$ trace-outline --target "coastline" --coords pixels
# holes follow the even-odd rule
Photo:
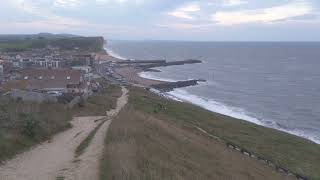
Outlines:
[[[299,130],[293,129],[287,129],[282,127],[277,123],[273,121],[265,121],[252,116],[248,115],[245,110],[241,109],[242,108],[231,107],[224,104],[211,99],[207,99],[203,97],[190,93],[184,88],[178,88],[167,92],[153,91],[162,96],[172,99],[176,101],[180,101],[190,103],[215,113],[217,113],[231,117],[265,127],[273,129],[293,135],[300,137],[317,144],[320,144],[320,139],[311,135],[306,134],[306,133]],[[151,88],[153,85],[157,85],[162,83],[166,83],[177,82],[181,80],[166,79],[151,75],[150,71],[145,71],[141,69],[129,66],[122,68],[115,68],[116,73],[122,76],[128,81],[133,84],[147,88]],[[112,50],[109,50],[105,50],[113,53],[108,55],[115,57],[113,58],[122,57],[123,59],[118,60],[127,60],[120,55],[115,54]]]
[[[126,79],[129,82],[133,84],[140,85],[142,86],[149,87],[155,84],[160,84],[165,82],[166,81],[160,80],[148,79],[140,76],[139,74],[143,72],[141,69],[138,69],[134,67],[129,66],[127,67],[119,67],[114,69],[115,72]]]
[[[111,124],[111,131],[107,145],[113,148],[113,144],[119,144],[118,138],[122,136],[128,137],[126,142],[136,148],[126,148],[134,151],[125,151],[122,155],[114,156],[114,152],[120,152],[122,146],[116,146],[118,149],[110,148],[114,150],[104,162],[108,162],[108,166],[104,167],[103,171],[112,172],[115,168],[109,168],[123,161],[115,157],[127,157],[126,155],[134,153],[137,146],[143,151],[137,159],[141,160],[142,158],[153,159],[149,157],[145,157],[145,153],[156,158],[162,149],[172,158],[179,159],[179,151],[183,155],[180,167],[184,167],[187,162],[198,162],[188,165],[188,172],[196,167],[207,167],[211,169],[209,174],[215,174],[212,169],[223,169],[223,172],[235,175],[235,172],[228,171],[231,162],[233,165],[239,163],[242,168],[244,163],[247,170],[251,174],[259,168],[266,168],[263,170],[259,170],[259,175],[264,174],[267,179],[281,179],[314,180],[319,179],[319,151],[320,146],[307,140],[274,129],[268,128],[220,114],[212,112],[190,103],[176,101],[162,96],[151,90],[130,86],[130,100],[125,111],[122,112],[115,123]],[[163,164],[163,162],[174,162],[174,165],[173,172],[181,172],[176,170],[177,164],[166,156],[162,156],[153,163],[152,170],[150,171],[154,172],[155,166]],[[198,161],[202,159],[206,159],[210,162],[216,161],[219,163],[212,165]],[[277,172],[277,175],[283,175],[281,178],[271,177],[271,172]],[[200,150],[199,154],[195,154],[196,149],[203,146],[206,150]],[[252,168],[248,168],[248,162],[242,161],[250,161],[255,164]],[[239,156],[240,160],[231,157],[234,153]],[[228,162],[227,168],[223,168],[222,162]],[[213,154],[203,158],[207,151]],[[143,172],[150,172],[143,166],[139,166],[143,168]],[[215,151],[219,147],[222,149],[219,153]],[[197,171],[204,174],[202,168]],[[185,160],[194,157],[193,161]],[[123,134],[124,130],[130,134]],[[257,177],[253,179],[266,179]],[[193,143],[191,140],[197,137]],[[225,157],[220,153],[226,153]],[[213,142],[215,146],[210,146]],[[186,133],[181,134],[182,130]],[[233,177],[241,177],[237,175]],[[156,123],[152,125],[149,123]]]
[[[201,107],[212,112],[217,113],[235,118],[240,120],[249,122],[258,125],[268,128],[270,128],[284,132],[293,135],[300,137],[313,142],[317,144],[320,144],[320,140],[315,137],[311,135],[309,135],[299,130],[293,129],[287,129],[282,127],[277,123],[273,121],[265,121],[252,116],[247,114],[247,111],[240,108],[232,107],[216,101],[212,99],[208,99],[191,93],[189,92],[184,88],[178,88],[171,91],[162,93],[163,95],[172,99],[177,100],[184,102],[190,103],[197,106]],[[162,79],[160,78],[154,77],[156,78],[154,79]],[[148,78],[145,75],[144,78]]]

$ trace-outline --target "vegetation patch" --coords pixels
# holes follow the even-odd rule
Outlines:
[[[26,150],[30,147],[39,143],[50,139],[54,135],[71,127],[70,120],[71,122],[73,116],[106,116],[106,111],[115,107],[117,98],[121,95],[121,87],[111,85],[109,86],[107,82],[101,82],[103,87],[100,91],[88,99],[83,106],[77,106],[72,109],[66,109],[64,104],[54,103],[42,103],[24,102],[20,100],[15,101],[8,97],[0,97],[0,163],[13,157],[13,156]]]
[[[12,99],[5,97],[1,97],[0,100],[1,104],[0,105],[0,161],[7,159],[31,146],[48,139],[53,135],[70,127],[71,127],[69,122],[72,118],[72,114],[61,105],[60,104],[42,103],[37,103],[17,101],[13,101]]]
[[[134,109],[147,113],[150,116],[160,118],[169,123],[174,123],[179,126],[194,131],[194,132],[199,130],[194,127],[198,127],[209,133],[220,138],[226,142],[237,145],[243,149],[245,149],[273,162],[276,166],[288,168],[292,172],[303,175],[311,179],[320,179],[320,146],[312,142],[299,137],[272,129],[260,126],[244,121],[208,111],[196,106],[187,103],[183,103],[165,99],[142,90],[133,88],[129,100]]]
[[[73,108],[72,110],[74,115],[77,116],[105,116],[107,110],[114,109],[116,106],[117,98],[121,96],[122,92],[120,87],[116,85],[108,85],[99,92],[94,94],[94,95],[89,97],[87,101],[85,101],[78,106]]]
[[[316,170],[319,166],[319,146],[303,139],[270,129],[218,114],[213,113],[192,105],[173,101],[162,98],[139,88],[130,88],[129,104],[120,113],[110,125],[105,142],[106,146],[101,164],[100,176],[101,180],[123,179],[222,179],[294,179],[279,172],[256,159],[248,157],[237,151],[229,149],[226,145],[226,141],[258,154],[262,157],[272,157],[276,160],[280,154],[287,158],[279,158],[280,166],[305,172],[299,173],[307,176],[311,179],[318,179],[319,175]],[[305,146],[293,149],[290,144],[301,143]],[[219,141],[202,132],[206,132],[223,140]],[[294,164],[284,164],[290,160]],[[261,149],[266,147],[270,150]],[[295,157],[295,153],[300,154]],[[309,168],[305,167],[309,163]]]
[[[100,128],[107,120],[104,120],[98,124],[89,134],[84,140],[80,143],[75,152],[75,157],[78,157],[82,155],[85,151],[88,146],[89,146],[95,135]]]

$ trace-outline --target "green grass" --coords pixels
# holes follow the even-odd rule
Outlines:
[[[117,98],[121,96],[121,89],[119,86],[113,85],[108,85],[103,91],[93,95],[94,96],[89,97],[87,101],[85,102],[83,107],[74,107],[72,111],[77,116],[105,116],[107,110],[114,109],[116,105]]]
[[[33,145],[46,140],[50,139],[52,135],[71,127],[69,121],[71,120],[72,114],[61,105],[58,104],[42,103],[21,102],[13,101],[7,98],[2,97],[0,100],[1,101],[0,108],[0,162],[7,159],[12,157],[16,154],[25,150]]]
[[[38,103],[15,101],[11,100],[10,98],[0,97],[0,163],[5,160],[12,158],[13,156],[26,150],[32,146],[44,141],[48,140],[55,134],[71,127],[70,122],[73,116],[100,116],[98,115],[105,116],[106,111],[115,107],[117,98],[121,95],[121,88],[116,86],[107,86],[107,82],[103,82],[106,88],[101,92],[89,98],[84,107],[79,107],[77,106],[70,110],[64,108],[64,105],[52,103]]]
[[[62,176],[58,176],[57,178],[56,176],[56,180],[64,180],[66,178]]]
[[[144,112],[150,115],[176,123],[183,127],[191,129],[195,129],[194,126],[197,126],[212,134],[221,138],[227,142],[231,142],[241,147],[272,161],[277,165],[287,168],[293,172],[303,175],[315,180],[320,178],[320,146],[310,141],[292,135],[268,128],[260,126],[244,121],[219,114],[210,112],[194,105],[167,100],[138,89],[132,88],[129,101],[134,107],[136,109]]]
[[[196,144],[196,142],[184,142],[183,138],[166,132],[173,127],[177,127],[172,131],[178,134],[180,130],[187,131],[189,136],[203,134],[194,127],[199,127],[211,134],[219,137],[226,142],[230,142],[273,162],[276,165],[287,168],[291,171],[315,180],[320,179],[320,146],[312,142],[299,137],[230,117],[207,111],[201,108],[187,103],[183,103],[167,100],[140,89],[136,88],[130,88],[129,104],[125,112],[120,113],[120,116],[111,124],[106,141],[106,150],[101,169],[101,179],[112,179],[112,176],[133,179],[138,179],[144,176],[148,176],[141,179],[147,179],[156,174],[156,177],[161,177],[161,171],[167,172],[164,179],[168,178],[172,175],[177,176],[175,172],[168,170],[175,168],[182,171],[187,174],[184,168],[187,166],[193,169],[198,169],[193,165],[207,166],[211,163],[204,160],[205,158],[214,159],[218,159],[212,154],[206,154],[206,149],[194,149],[194,146],[201,146],[205,144],[209,147],[215,140],[210,143],[200,139],[203,144]],[[189,154],[186,159],[191,162],[184,164],[180,162],[175,162],[172,158],[184,158],[185,151]],[[169,124],[164,127],[158,126],[161,124],[149,124],[156,119],[165,124]],[[219,146],[216,144],[210,148],[213,151]],[[216,166],[217,170],[224,166]],[[266,170],[259,173],[263,174],[267,172]],[[204,170],[203,169],[203,174],[209,173]],[[170,159],[166,159],[169,153]],[[218,174],[223,172],[214,172]],[[203,177],[200,173],[199,177]],[[141,176],[134,176],[138,174]]]
[[[290,178],[277,172],[268,166],[244,155],[236,151],[233,151],[227,148],[224,142],[217,141],[212,139],[194,127],[195,124],[199,125],[203,118],[201,113],[205,112],[199,108],[198,112],[194,111],[189,108],[194,108],[198,109],[197,107],[165,100],[140,89],[130,88],[129,99],[129,103],[111,123],[106,137],[104,154],[101,161],[100,172],[100,180],[111,180],[115,179],[120,180],[172,180],[217,179],[229,179],[246,180],[250,179],[269,180],[285,180]],[[213,118],[212,113],[206,112],[210,118]],[[200,113],[196,117],[192,113]]]
[[[82,155],[85,151],[88,146],[89,146],[95,135],[100,128],[106,121],[107,120],[101,120],[103,121],[99,123],[89,134],[79,145],[76,149],[75,153],[75,157],[78,157]]]

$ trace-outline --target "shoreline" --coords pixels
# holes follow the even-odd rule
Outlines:
[[[224,115],[244,121],[258,125],[268,128],[274,129],[292,135],[305,139],[314,143],[320,145],[320,139],[314,136],[306,134],[306,133],[298,130],[282,128],[280,125],[273,121],[268,123],[246,114],[245,110],[238,110],[234,111],[234,109],[240,109],[238,108],[229,106],[211,99],[207,99],[204,97],[192,94],[183,89],[183,87],[178,88],[174,88],[167,92],[162,92],[151,86],[154,85],[158,85],[163,83],[167,83],[178,82],[177,80],[168,79],[164,79],[146,75],[151,72],[140,68],[129,66],[124,70],[120,68],[120,70],[116,68],[115,71],[117,73],[133,84],[142,87],[155,89],[157,90],[153,92],[161,95],[176,101],[180,101],[190,103],[210,111],[214,113],[218,113]],[[122,59],[123,60],[127,59]]]

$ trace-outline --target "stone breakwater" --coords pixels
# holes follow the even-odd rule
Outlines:
[[[158,67],[163,67],[177,65],[194,64],[198,63],[202,63],[202,61],[200,60],[189,59],[187,60],[180,61],[164,62],[159,62],[148,64],[142,64],[137,67],[144,69],[142,70]]]
[[[206,80],[202,80],[200,79],[198,80],[190,80],[184,81],[170,82],[166,82],[159,84],[152,85],[151,87],[156,89],[162,92],[168,92],[174,90],[176,88],[180,88],[185,87],[198,85],[200,81],[201,82],[206,82]]]
[[[162,63],[166,63],[166,60],[121,60],[123,61],[119,61],[118,64],[154,64],[154,63],[158,64]]]

